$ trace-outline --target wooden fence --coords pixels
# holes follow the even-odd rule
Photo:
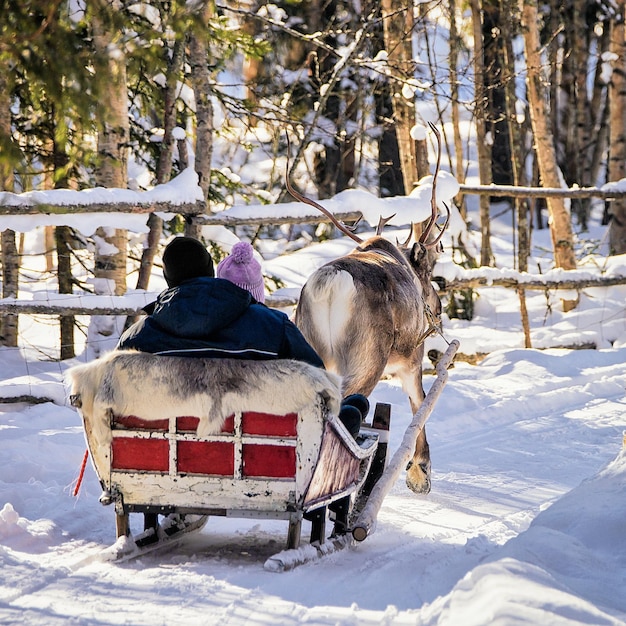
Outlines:
[[[200,225],[242,226],[247,225],[271,225],[305,223],[314,224],[330,221],[326,216],[317,211],[298,215],[281,217],[279,222],[274,218],[261,215],[242,217],[236,217],[226,212],[213,215],[206,215],[206,207],[203,202],[176,204],[165,202],[123,202],[112,204],[55,204],[36,202],[16,206],[3,200],[7,194],[0,193],[0,215],[23,216],[93,213],[146,214],[154,212],[182,215]],[[450,281],[439,281],[443,293],[454,290],[483,288],[497,286],[521,290],[566,290],[626,284],[626,276],[610,277],[580,277],[568,279],[565,274],[556,280],[545,280],[540,276],[519,274],[514,277],[502,277],[490,278],[480,275],[480,270],[464,270],[460,277]],[[124,296],[101,296],[89,295],[89,305],[64,304],[52,301],[45,302],[10,298],[0,299],[0,313],[18,314],[131,315],[138,313],[142,308],[129,306]],[[554,189],[489,185],[485,186],[461,185],[460,194],[489,195],[495,197],[551,197],[584,198],[594,197],[609,200],[626,196],[626,191],[617,191],[595,188]],[[297,304],[297,298],[269,295],[266,302],[271,307],[288,307]],[[354,212],[335,212],[338,219],[349,222],[361,218],[361,213]]]

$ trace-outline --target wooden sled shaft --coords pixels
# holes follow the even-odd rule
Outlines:
[[[448,379],[448,369],[460,345],[458,340],[453,340],[439,362],[436,368],[437,376],[419,409],[415,413],[411,422],[405,432],[402,442],[390,462],[379,481],[375,484],[364,508],[352,528],[352,535],[356,541],[363,541],[373,530],[383,499],[393,486],[401,472],[411,457],[418,436],[430,415]]]

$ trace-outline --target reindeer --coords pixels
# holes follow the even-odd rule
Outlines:
[[[344,233],[360,245],[352,252],[321,267],[305,282],[295,313],[295,323],[323,360],[326,368],[342,376],[342,395],[360,393],[369,396],[384,373],[397,376],[409,398],[412,412],[416,412],[425,397],[422,381],[422,366],[425,338],[441,328],[441,302],[431,280],[432,270],[441,238],[450,219],[449,213],[440,234],[430,242],[430,236],[438,216],[435,194],[441,151],[440,147],[433,182],[430,218],[417,242],[408,248],[412,233],[404,243],[395,245],[381,236],[384,225],[390,218],[380,220],[375,236],[364,241],[323,207],[295,191],[287,178],[287,189],[296,199],[319,209]],[[431,465],[429,447],[424,428],[417,438],[414,455],[407,465],[406,484],[414,493],[429,493],[431,486],[430,473]],[[439,132],[431,125],[439,143]]]

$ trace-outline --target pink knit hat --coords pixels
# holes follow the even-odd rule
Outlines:
[[[265,302],[264,282],[260,264],[254,257],[252,245],[247,242],[241,241],[234,245],[229,256],[224,259],[218,264],[216,275],[219,278],[226,279],[238,286],[250,292],[257,301],[263,303]]]

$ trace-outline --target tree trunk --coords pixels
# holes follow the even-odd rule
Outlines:
[[[381,93],[377,99],[377,118],[382,131],[378,143],[378,159],[379,185],[381,197],[391,197],[404,194],[404,186],[400,162],[399,151],[395,127],[390,120],[391,115],[384,113],[387,102],[391,107],[389,99]]]
[[[309,80],[310,88],[323,116],[331,120],[334,126],[334,132],[325,139],[322,149],[316,151],[313,157],[313,172],[319,199],[329,198],[346,189],[354,181],[355,165],[355,129],[357,125],[357,109],[360,96],[359,81],[354,75],[350,65],[346,65],[342,77],[350,78],[356,85],[352,88],[344,88],[342,80],[329,81],[336,71],[337,59],[326,51],[319,48],[308,56]],[[309,7],[306,12],[310,19],[306,22],[309,32],[322,32],[325,43],[336,49],[340,45],[336,31],[331,25],[341,20],[342,4],[337,0],[331,0],[320,4],[319,10],[315,11],[315,4]],[[348,19],[355,17],[353,12]]]
[[[430,170],[418,171],[418,158],[416,142],[411,136],[411,129],[416,125],[416,116],[414,100],[403,97],[402,90],[403,82],[414,79],[414,58],[412,40],[414,22],[413,3],[406,0],[382,0],[381,4],[385,47],[388,57],[388,62],[394,76],[398,76],[400,80],[391,79],[391,98],[402,173],[404,181],[404,191],[406,195],[410,193],[419,179],[428,174]]]
[[[67,152],[67,137],[64,131],[67,127],[58,119],[59,115],[53,106],[49,122],[51,129],[50,135],[46,140],[46,144],[50,157],[43,179],[43,183],[46,188],[51,188],[63,189],[70,188],[70,181],[67,171],[67,166],[69,159]],[[55,228],[54,234],[57,257],[57,280],[59,293],[72,294],[74,282],[71,263],[71,250],[74,237],[72,229],[67,226],[60,226]],[[60,359],[63,360],[75,357],[74,333],[75,323],[75,316],[71,314],[61,314],[59,318],[60,330]]]
[[[96,15],[92,21],[94,32],[94,46],[100,61],[96,70],[101,74],[100,80],[109,85],[109,101],[99,110],[98,156],[99,162],[95,175],[97,185],[110,188],[127,188],[127,173],[129,130],[128,103],[125,59],[117,45],[119,35],[105,30]],[[96,289],[98,293],[98,279],[113,280],[115,285],[114,291],[115,295],[123,295],[126,291],[127,234],[125,230],[117,229],[98,229],[98,237],[102,238],[104,245],[97,245],[95,263]],[[105,286],[106,293],[111,291]],[[117,53],[114,57],[112,51]]]
[[[507,29],[501,25],[510,16],[502,15],[499,0],[482,0],[481,18],[483,65],[483,92],[485,107],[485,121],[487,134],[491,139],[491,179],[494,184],[511,184],[512,180],[511,157],[511,148],[506,115],[506,103],[505,82],[503,78],[503,66],[504,48],[507,42],[504,33]]]
[[[129,131],[128,102],[126,72],[126,60],[119,45],[120,33],[108,31],[96,11],[92,18],[93,37],[97,60],[97,71],[102,82],[109,85],[109,100],[98,112],[98,166],[95,173],[96,184],[104,187],[115,188],[127,188],[127,175]],[[126,291],[128,237],[126,229],[98,228],[95,235],[95,293],[105,295],[110,294],[123,295]],[[113,347],[119,332],[122,318],[111,316],[92,316],[88,333],[88,345],[96,357]],[[113,9],[118,5],[115,0]]]
[[[260,105],[259,91],[261,87],[261,83],[267,79],[268,69],[271,73],[271,65],[259,57],[245,54],[242,61],[242,74],[246,92],[246,99],[250,104],[250,115],[248,115],[247,122],[250,127],[255,127],[257,123],[258,111],[263,108]],[[262,33],[264,26],[258,19],[254,19],[253,15],[258,11],[261,3],[257,0],[250,5],[250,11],[251,15],[243,15],[240,24],[242,31],[251,37],[256,38]],[[299,46],[300,51],[302,46],[302,42],[295,38],[291,38],[293,46]],[[302,50],[300,58],[304,58],[305,54]],[[288,64],[285,66],[290,69]]]
[[[171,178],[175,140],[173,132],[176,126],[176,108],[177,90],[184,59],[184,37],[175,41],[170,55],[163,93],[163,128],[164,132],[157,167],[157,184],[167,183]],[[148,289],[151,273],[163,230],[163,220],[153,213],[149,216],[148,221],[149,232],[142,253],[136,286],[137,289]],[[126,322],[126,327],[135,321],[135,317],[129,317]]]
[[[558,168],[555,149],[549,121],[549,115],[542,73],[541,44],[538,31],[539,18],[536,0],[524,0],[522,11],[522,24],[527,60],[527,86],[531,120],[539,170],[542,184],[547,187],[562,187],[562,179]],[[547,203],[550,220],[550,229],[556,267],[568,270],[577,268],[574,250],[574,242],[570,216],[564,198],[548,197]],[[563,307],[566,312],[576,307],[577,300],[563,300]]]
[[[180,80],[184,57],[185,45],[184,36],[176,39],[172,47],[165,78],[165,85],[163,89],[163,135],[157,168],[157,183],[161,184],[169,181],[171,176],[175,143],[174,132],[177,123],[176,106],[178,84]]]
[[[503,78],[506,104],[505,115],[508,127],[512,177],[514,186],[527,186],[527,178],[524,168],[525,154],[522,125],[517,121],[515,84],[516,76],[515,59],[513,49],[513,41],[518,32],[519,15],[512,0],[501,0],[501,36],[503,43]],[[530,249],[529,215],[530,209],[527,198],[515,197],[513,201],[517,218],[517,270],[527,272]],[[525,298],[524,291],[519,291],[520,301]]]
[[[451,101],[451,115],[453,128],[455,163],[454,173],[460,184],[465,184],[465,173],[463,153],[463,148],[460,127],[459,97],[457,63],[458,57],[458,50],[461,44],[458,34],[456,22],[456,0],[450,0],[449,4],[450,18],[450,50],[449,54]],[[464,219],[466,216],[466,203],[462,195],[458,207]]]
[[[563,10],[564,18],[563,31],[565,39],[562,68],[562,87],[565,98],[563,109],[563,126],[565,130],[565,151],[562,165],[565,181],[568,186],[578,185],[583,187],[591,185],[590,175],[594,141],[591,136],[591,112],[587,84],[588,77],[589,37],[586,15],[587,0],[574,0]],[[572,213],[577,216],[578,222],[586,231],[590,204],[588,200],[572,201]]]
[[[214,128],[212,94],[209,66],[209,51],[207,41],[202,32],[191,32],[189,39],[189,49],[190,77],[194,92],[196,107],[195,169],[205,202],[209,205],[209,192],[211,181],[211,174]],[[213,3],[207,0],[204,4],[202,10],[202,20],[206,25],[213,14]],[[190,224],[185,233],[189,236],[200,238],[200,230],[196,225]]]
[[[16,244],[16,235],[14,231],[6,229],[1,233],[2,290],[2,298],[17,297],[18,293],[19,267],[19,257]],[[7,145],[11,140],[10,88],[4,69],[0,74],[0,133],[3,145]],[[16,347],[18,338],[18,314],[1,314],[0,319],[0,345]],[[13,191],[13,168],[4,158],[0,163],[0,190],[7,191]]]
[[[591,186],[598,184],[600,170],[606,165],[605,158],[608,148],[608,137],[609,129],[608,124],[609,114],[608,95],[609,87],[604,77],[604,63],[598,62],[596,66],[590,103],[589,107],[591,119],[591,132],[594,139],[590,153],[590,159],[588,179]],[[611,23],[607,22],[598,41],[599,48],[598,55],[603,60],[610,49],[611,29]]]
[[[626,178],[626,29],[624,23],[626,15],[626,0],[619,0],[618,4],[617,15],[612,22],[610,49],[613,54],[613,70],[609,87],[610,135],[610,154],[608,170],[608,178],[611,183]],[[609,240],[610,254],[614,255],[626,253],[626,198],[615,199],[610,205]]]
[[[199,184],[203,192],[204,200],[208,202],[210,184],[211,180],[211,167],[214,135],[212,93],[209,69],[209,52],[206,40],[201,33],[191,32],[189,42],[190,79],[193,87],[196,105],[196,129],[195,168],[198,175]],[[203,9],[203,20],[206,24],[212,15],[212,6],[211,2],[205,2]]]
[[[55,228],[55,233],[57,252],[57,268],[59,293],[71,294],[73,291],[73,279],[71,265],[71,245],[73,237],[71,228],[67,226],[59,226]],[[60,353],[60,359],[63,360],[75,357],[74,336],[75,315],[60,315],[60,336],[61,340]]]
[[[16,232],[7,229],[1,233],[2,267],[2,298],[16,298],[18,294],[19,262],[20,261],[16,243]],[[18,314],[0,314],[0,345],[13,347],[17,347],[18,333]]]
[[[549,67],[548,90],[548,99],[551,104],[550,111],[550,122],[557,158],[562,157],[562,145],[564,141],[559,120],[559,110],[561,103],[559,96],[561,92],[561,79],[562,49],[558,44],[559,38],[557,34],[561,33],[562,29],[561,14],[562,0],[548,0],[549,5],[548,10],[548,14],[545,18],[546,22],[546,29],[549,34],[551,45],[547,45],[547,51]]]
[[[486,136],[486,127],[487,101],[485,93],[484,68],[484,55],[482,33],[482,21],[480,0],[471,0],[472,20],[474,39],[475,112],[476,135],[479,166],[479,177],[481,186],[492,184],[491,163],[492,158],[490,146]],[[480,225],[481,233],[481,266],[492,266],[494,261],[490,241],[490,198],[481,196],[479,200]]]

